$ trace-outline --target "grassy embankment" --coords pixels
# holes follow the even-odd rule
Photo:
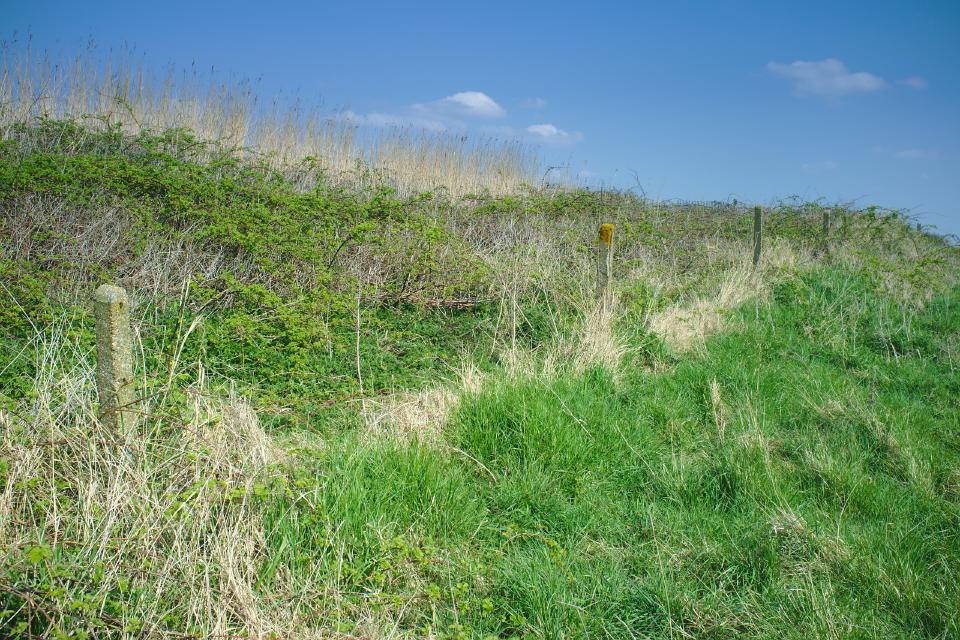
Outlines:
[[[750,215],[735,206],[664,205],[622,194],[512,187],[514,195],[387,188],[384,174],[348,182],[310,161],[284,163],[174,130],[156,132],[15,117],[5,123],[0,151],[0,269],[4,300],[0,310],[0,625],[5,635],[155,637],[276,634],[280,637],[954,637],[959,633],[960,569],[960,297],[957,249],[886,212],[837,210],[825,254],[818,205],[768,209],[762,268],[748,268]],[[123,284],[135,297],[140,421],[130,434],[110,433],[97,421],[89,293],[104,280]],[[616,304],[604,313],[594,302],[593,239],[599,219],[617,223]]]

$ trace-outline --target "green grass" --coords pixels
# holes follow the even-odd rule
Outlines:
[[[953,284],[957,250],[878,209],[836,212],[831,256],[811,256],[821,246],[819,205],[783,206],[767,213],[765,266],[749,283],[772,292],[727,313],[723,330],[692,351],[676,351],[649,330],[648,314],[713,294],[749,254],[750,214],[745,208],[656,204],[629,195],[577,190],[451,200],[440,192],[405,198],[373,185],[354,190],[299,181],[301,167],[271,168],[180,131],[130,136],[113,127],[95,133],[74,123],[42,121],[12,127],[0,145],[0,296],[0,530],[10,542],[0,552],[0,633],[131,638],[153,635],[316,631],[334,637],[529,638],[948,638],[960,636],[960,292]],[[92,372],[93,326],[87,294],[108,279],[132,289],[143,407],[139,448],[127,453],[98,425]],[[571,367],[577,349],[557,347],[579,329],[594,298],[591,278],[596,217],[617,222],[617,332],[629,345],[618,366]],[[479,388],[463,391],[442,428],[418,435],[367,431],[363,413],[387,394],[425,390],[453,377],[464,361],[484,374]],[[251,402],[260,422],[244,414],[233,390]],[[514,345],[535,364],[514,369]],[[268,455],[267,439],[287,450]]]
[[[360,596],[415,598],[404,614],[404,625],[476,636],[583,637],[955,637],[960,631],[960,504],[958,490],[960,451],[957,356],[940,349],[960,339],[960,291],[954,291],[915,316],[895,310],[854,277],[839,270],[824,270],[779,286],[772,304],[748,305],[738,313],[740,329],[709,340],[705,357],[681,356],[669,371],[653,375],[634,362],[618,382],[602,369],[545,380],[494,379],[462,405],[449,426],[451,443],[471,458],[420,445],[357,445],[348,437],[315,463],[311,490],[272,521],[271,546],[317,558],[332,557],[335,544],[347,547]],[[385,543],[399,535],[406,545],[426,544],[439,549],[414,576],[375,579]],[[709,390],[713,380],[720,386],[720,407]],[[428,596],[432,580],[442,589],[438,599]],[[334,528],[334,540],[317,533]]]

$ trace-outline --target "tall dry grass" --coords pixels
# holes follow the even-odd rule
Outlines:
[[[248,83],[227,84],[197,71],[168,71],[163,77],[126,58],[103,58],[88,52],[65,64],[46,57],[34,58],[29,50],[21,54],[4,53],[0,75],[0,137],[12,126],[41,118],[67,119],[85,122],[91,128],[113,125],[131,133],[187,128],[203,140],[218,142],[244,156],[254,155],[280,169],[296,169],[301,178],[306,165],[308,176],[346,185],[373,182],[388,184],[404,194],[440,189],[454,196],[480,193],[511,194],[537,182],[539,161],[536,150],[519,141],[467,135],[448,131],[428,131],[411,126],[362,126],[338,113],[308,107],[297,101],[263,100]]]
[[[36,334],[37,373],[31,396],[23,399],[10,411],[0,411],[0,451],[7,464],[0,485],[0,552],[7,575],[0,577],[0,599],[8,604],[0,618],[0,634],[16,629],[15,620],[34,620],[33,632],[47,638],[66,631],[91,637],[160,637],[171,619],[184,630],[195,626],[213,634],[225,634],[241,626],[255,635],[290,629],[290,613],[263,596],[258,586],[258,566],[264,543],[264,529],[255,493],[262,483],[269,482],[271,465],[281,456],[261,428],[253,411],[240,397],[213,395],[204,380],[185,391],[185,397],[173,403],[170,388],[149,394],[139,404],[141,417],[128,433],[119,433],[104,426],[97,417],[92,365],[86,352],[70,339],[69,320]]]

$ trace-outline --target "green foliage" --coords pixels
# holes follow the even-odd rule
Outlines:
[[[120,204],[136,214],[131,234],[139,238],[153,233],[184,233],[198,241],[219,246],[229,255],[248,258],[283,290],[297,289],[297,275],[302,270],[312,271],[314,282],[321,285],[330,277],[329,263],[347,244],[361,242],[382,223],[399,222],[411,216],[411,205],[419,199],[399,200],[385,188],[361,195],[321,185],[308,192],[297,191],[281,174],[262,165],[245,165],[213,145],[197,143],[189,132],[175,130],[159,135],[141,134],[123,146],[69,147],[69,136],[77,130],[71,123],[47,122],[40,125],[42,135],[52,137],[61,131],[67,134],[53,149],[22,153],[9,146],[0,158],[0,198],[11,198],[22,193],[57,198],[75,205]],[[101,135],[109,139],[117,133],[109,130]]]
[[[203,360],[207,366],[240,382],[265,405],[296,405],[297,412],[283,412],[302,424],[327,403],[359,393],[355,337],[360,332],[360,360],[373,394],[397,387],[415,386],[456,364],[465,348],[474,346],[493,309],[469,304],[465,310],[427,311],[425,302],[472,299],[489,278],[488,268],[428,213],[432,194],[400,199],[387,187],[357,192],[321,184],[304,192],[283,174],[260,164],[238,161],[230,151],[198,140],[188,131],[178,130],[128,137],[114,127],[95,134],[72,122],[46,121],[17,130],[20,144],[5,144],[0,151],[0,202],[16,209],[25,198],[44,199],[81,209],[120,208],[130,215],[124,237],[108,239],[120,252],[93,264],[43,249],[66,241],[54,220],[32,226],[29,241],[36,259],[0,259],[0,279],[7,283],[0,311],[0,352],[14,363],[0,375],[0,391],[5,404],[27,393],[33,374],[31,354],[22,347],[53,316],[86,314],[87,300],[60,296],[61,286],[91,289],[101,281],[122,281],[143,252],[191,241],[225,255],[238,268],[224,270],[213,280],[196,273],[187,298],[177,305],[164,298],[147,301],[141,331],[150,369],[163,371],[174,353],[188,361]],[[356,283],[338,263],[361,248],[380,257],[379,285]],[[362,292],[363,312],[357,327],[355,309],[358,286]],[[196,332],[181,346],[187,327],[197,320]]]
[[[571,190],[451,202],[431,193],[405,199],[385,188],[302,187],[296,170],[278,170],[177,130],[131,137],[111,126],[93,134],[77,123],[46,121],[18,128],[0,147],[0,201],[8,212],[31,198],[88,211],[117,207],[130,217],[112,257],[82,260],[64,250],[71,238],[52,218],[29,227],[24,244],[5,243],[0,268],[6,302],[0,308],[0,427],[32,390],[38,367],[32,341],[38,332],[65,331],[72,350],[90,353],[93,345],[88,302],[76,294],[103,280],[135,279],[135,263],[149,252],[192,241],[227,261],[212,277],[198,270],[180,297],[162,290],[135,308],[146,394],[162,396],[163,428],[176,435],[197,398],[188,391],[203,370],[240,385],[273,435],[319,442],[292,450],[284,466],[244,484],[225,472],[160,488],[171,500],[163,522],[190,523],[199,501],[223,514],[235,507],[264,520],[253,564],[260,592],[299,606],[328,633],[360,635],[359,619],[388,620],[408,636],[451,638],[822,637],[845,633],[865,637],[952,637],[960,634],[960,478],[959,289],[927,302],[953,264],[942,246],[909,229],[896,211],[836,212],[830,240],[849,243],[847,260],[778,283],[769,301],[750,303],[734,313],[736,331],[712,337],[699,354],[670,354],[646,326],[646,317],[718,277],[702,249],[705,240],[735,244],[750,235],[750,217],[732,206],[656,208],[627,195]],[[500,292],[516,309],[487,298],[502,268],[445,222],[454,213],[479,226],[526,221],[536,232],[563,238],[563,280],[592,260],[594,221],[614,220],[619,271],[645,273],[652,256],[665,257],[683,277],[665,293],[652,277],[623,278],[618,290],[630,350],[617,376],[602,368],[529,377],[498,372],[495,342],[511,315],[510,341],[530,353],[574,327],[579,317],[540,281]],[[36,535],[3,550],[0,578],[0,633],[14,637],[45,632],[70,637],[138,637],[150,629],[200,635],[171,591],[149,589],[149,576],[117,563],[110,572],[67,541]],[[463,396],[440,436],[406,440],[363,433],[355,401],[437,382],[467,357],[487,374],[481,389]],[[787,205],[766,213],[766,234],[799,249],[821,250],[820,205]],[[53,499],[66,506],[79,500],[67,478],[36,478],[8,487],[9,470],[19,463],[15,447],[0,450],[0,490],[29,501],[38,518]],[[160,598],[165,620],[139,621],[136,612],[144,598]],[[50,628],[43,612],[71,622],[70,629]],[[110,542],[109,558],[125,558],[121,540]],[[69,327],[50,326],[66,314]]]
[[[395,601],[405,628],[450,637],[735,637],[821,637],[835,624],[860,628],[866,637],[950,637],[960,631],[955,606],[960,574],[960,540],[953,534],[960,519],[957,467],[960,445],[956,349],[943,347],[960,338],[960,289],[916,314],[892,304],[858,276],[827,269],[780,286],[773,302],[741,310],[741,330],[709,340],[706,357],[684,356],[665,374],[629,368],[620,383],[601,370],[551,379],[491,379],[477,395],[465,398],[451,425],[451,450],[343,439],[296,464],[301,497],[278,504],[271,522],[269,565],[322,574],[344,591],[362,593],[349,605],[358,609]]]
[[[129,613],[136,608],[136,601],[148,594],[130,585],[133,581],[131,575],[106,576],[102,561],[91,567],[77,561],[74,554],[58,546],[56,553],[48,544],[38,544],[23,550],[15,550],[3,560],[4,571],[0,575],[0,631],[7,637],[27,637],[43,633],[45,637],[68,639],[73,638],[128,637],[142,631],[143,622]],[[51,627],[49,623],[51,613],[68,622]],[[89,590],[77,589],[77,585],[86,585]]]
[[[23,397],[30,393],[35,375],[35,363],[29,355],[28,337],[33,335],[36,327],[50,323],[55,316],[55,311],[49,303],[46,296],[50,279],[48,275],[21,261],[7,260],[0,257],[0,281],[3,285],[0,295],[5,299],[0,306],[0,357],[6,363],[0,369],[0,409],[12,408],[14,399]]]

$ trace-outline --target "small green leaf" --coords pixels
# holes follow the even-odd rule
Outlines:
[[[36,545],[27,550],[26,555],[27,560],[33,565],[39,564],[52,556],[52,551],[48,545]]]

